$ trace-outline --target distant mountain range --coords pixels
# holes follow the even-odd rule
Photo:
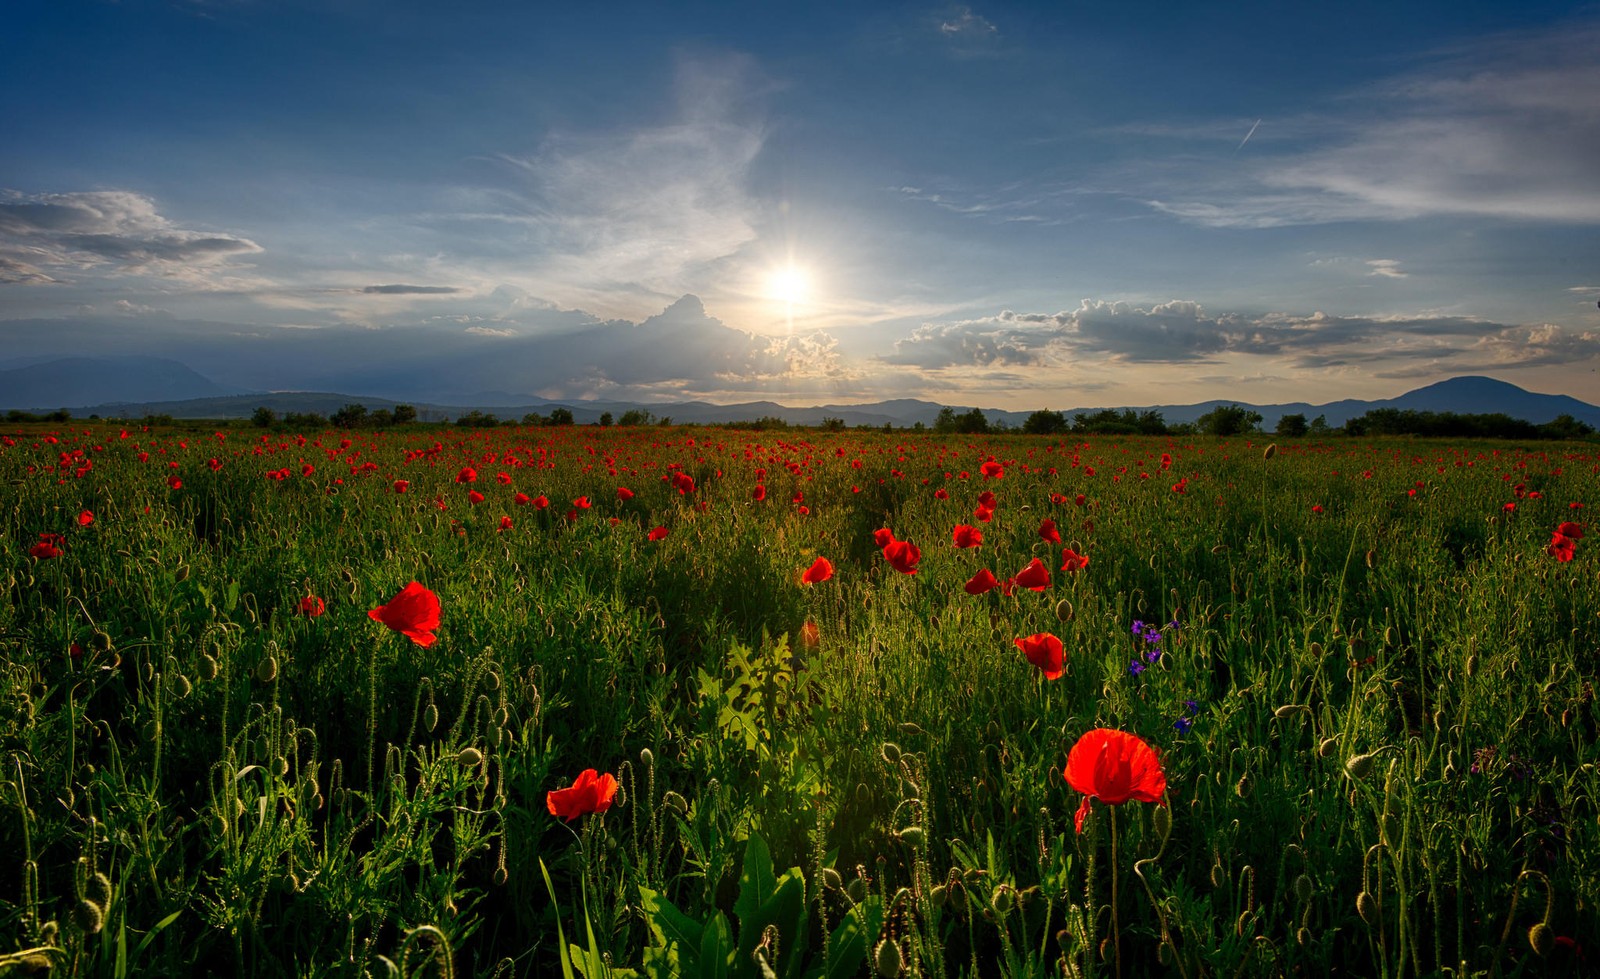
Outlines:
[[[76,417],[137,417],[159,413],[178,418],[243,418],[263,406],[279,413],[331,414],[347,404],[360,403],[372,411],[396,406],[395,400],[342,393],[298,392],[250,393],[218,385],[179,362],[151,357],[74,357],[0,371],[0,409],[51,411],[65,407]],[[826,418],[838,418],[848,425],[909,427],[918,422],[931,426],[945,405],[910,398],[865,404],[792,407],[768,401],[721,405],[699,401],[659,403],[586,400],[555,401],[500,392],[481,392],[452,405],[411,402],[422,420],[449,421],[476,409],[509,420],[566,406],[579,424],[596,423],[608,411],[615,419],[634,409],[682,423],[713,424],[748,422],[770,416],[797,425],[818,425]],[[1268,430],[1285,414],[1302,414],[1309,420],[1321,415],[1331,427],[1378,408],[1465,414],[1499,413],[1538,424],[1566,414],[1600,429],[1600,407],[1567,396],[1532,393],[1513,384],[1481,376],[1463,376],[1428,385],[1392,399],[1258,405],[1224,399],[1186,405],[1100,406],[1065,409],[1066,417],[1107,408],[1159,411],[1167,423],[1191,422],[1219,406],[1237,404],[1260,413]],[[987,421],[1019,428],[1031,412],[983,408]],[[972,406],[951,406],[959,415]]]

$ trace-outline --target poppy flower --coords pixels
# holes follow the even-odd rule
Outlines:
[[[316,617],[325,613],[325,603],[322,598],[311,595],[306,595],[299,601],[298,610],[301,614],[310,617]]]
[[[806,584],[813,584],[828,580],[834,575],[834,568],[831,562],[825,557],[818,557],[814,563],[802,574],[801,581]]]
[[[1085,569],[1089,563],[1089,556],[1081,555],[1069,548],[1063,550],[1063,563],[1060,570],[1068,572],[1076,572]]]
[[[1045,679],[1054,680],[1063,675],[1064,652],[1062,643],[1058,637],[1048,633],[1040,633],[1024,638],[1014,639],[1014,644],[1022,651],[1029,662],[1041,670]]]
[[[964,590],[970,595],[981,595],[997,587],[999,583],[993,573],[987,569],[980,569],[980,571],[965,583]]]
[[[469,504],[476,505],[484,502],[485,496],[481,493],[475,490],[470,490],[468,496]]]
[[[31,558],[41,560],[58,558],[64,551],[49,539],[42,539],[37,543],[31,546],[28,552]]]
[[[455,481],[462,484],[472,483],[476,481],[478,477],[477,471],[470,467],[465,467],[457,473]]]
[[[402,479],[393,481],[393,491],[398,494],[403,494],[407,492],[409,488],[409,481]]]
[[[1573,560],[1575,553],[1575,541],[1559,533],[1554,533],[1551,542],[1547,547],[1547,553],[1558,561],[1564,563]]]
[[[807,620],[800,629],[800,637],[804,646],[808,649],[815,649],[820,643],[820,629],[814,621]]]
[[[987,523],[992,521],[994,509],[990,507],[980,506],[974,512],[974,517],[980,522]]]
[[[752,492],[752,500],[759,502],[765,500],[767,493],[765,485],[757,484]]]
[[[524,506],[528,505],[532,502],[531,498],[524,493],[519,492],[514,495],[513,504],[520,506]]]
[[[991,460],[983,463],[980,468],[980,472],[984,477],[998,479],[1003,478],[1004,474],[1004,469],[1000,463]]]
[[[77,517],[77,523],[81,526],[86,527],[92,524],[94,520],[94,516],[92,512],[88,510],[83,510]],[[1576,525],[1568,525],[1564,524],[1563,526],[1571,526],[1576,527]],[[1581,537],[1581,531],[1576,535]]]
[[[1012,581],[1016,587],[1028,588],[1037,592],[1042,592],[1049,586],[1050,582],[1048,570],[1039,558],[1034,558],[1027,567],[1018,573]]]
[[[434,631],[440,624],[440,603],[437,595],[417,582],[413,581],[386,604],[369,611],[369,617],[406,636],[425,649],[436,641]]]
[[[941,488],[935,491],[934,495],[935,499],[942,500],[948,499],[949,495],[945,489]]]
[[[881,528],[873,532],[873,537],[876,545],[882,548],[896,541],[892,531],[887,528]]]
[[[908,575],[917,573],[917,565],[920,560],[920,549],[908,541],[897,541],[891,542],[883,547],[883,557],[897,570]]]
[[[970,525],[959,524],[954,527],[952,535],[955,546],[959,548],[973,548],[981,545],[983,538],[982,531]]]
[[[1563,522],[1557,528],[1556,533],[1573,540],[1582,539],[1584,535],[1582,528],[1579,524],[1572,522]]]
[[[1038,534],[1043,540],[1053,544],[1061,544],[1061,538],[1056,524],[1054,520],[1050,518],[1045,518],[1039,527]]]
[[[532,505],[539,510],[543,510],[549,508],[550,502],[546,496],[542,495],[535,497],[532,501]]]
[[[634,494],[631,490],[625,487],[618,487],[616,492],[619,500],[624,502],[633,498]]]
[[[568,788],[547,792],[547,807],[550,814],[569,821],[590,813],[603,813],[609,809],[619,786],[611,774],[600,775],[593,769],[586,769],[580,774],[575,782]]]
[[[998,504],[997,498],[992,491],[985,490],[978,495],[978,502],[980,507],[992,510],[996,509]]]
[[[591,508],[591,504],[587,496],[581,496],[572,501],[573,505],[577,509],[587,509]]]
[[[1067,783],[1085,796],[1075,815],[1075,829],[1081,833],[1083,822],[1089,811],[1092,797],[1115,806],[1132,799],[1145,802],[1160,802],[1166,789],[1166,779],[1155,750],[1137,736],[1113,729],[1097,728],[1085,733],[1070,750],[1065,775]]]
[[[508,531],[513,529],[513,520],[507,515],[503,515],[500,522],[499,529],[501,532]]]
[[[661,540],[668,536],[669,530],[664,526],[657,526],[648,532],[647,537],[648,541],[653,542]]]
[[[680,471],[673,474],[671,481],[673,486],[679,491],[680,495],[685,495],[694,493],[696,489],[694,479],[689,475]]]
[[[181,489],[183,485],[182,480],[176,476],[170,476],[167,481],[170,489],[175,490]]]

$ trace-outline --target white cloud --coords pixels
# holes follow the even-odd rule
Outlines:
[[[60,281],[55,277],[93,268],[128,274],[148,274],[200,282],[234,258],[263,251],[255,242],[237,235],[181,229],[158,213],[153,199],[125,190],[31,195],[9,192],[0,197],[0,282]],[[44,268],[64,270],[58,273],[45,273]]]
[[[998,33],[997,27],[989,20],[973,12],[970,7],[962,6],[940,19],[939,31],[946,36],[971,35],[985,36]]]
[[[1401,269],[1399,261],[1390,259],[1372,259],[1365,262],[1370,269],[1367,275],[1390,278],[1401,279],[1408,277],[1408,273]]]

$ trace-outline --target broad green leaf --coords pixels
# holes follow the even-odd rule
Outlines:
[[[699,974],[702,979],[728,979],[732,975],[736,953],[736,948],[727,917],[719,910],[704,928],[699,959]]]

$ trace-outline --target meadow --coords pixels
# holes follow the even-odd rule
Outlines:
[[[592,426],[289,433],[70,423],[9,430],[0,447],[0,975],[941,977],[1580,976],[1600,967],[1600,798],[1594,686],[1600,663],[1600,561],[1590,508],[1600,505],[1600,452],[1593,443],[986,436]]]

